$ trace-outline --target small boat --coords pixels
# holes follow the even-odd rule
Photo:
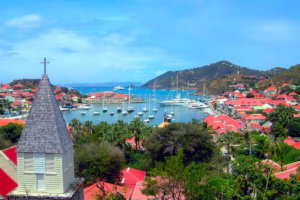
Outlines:
[[[147,118],[145,119],[144,120],[145,123],[149,123],[150,120]]]
[[[149,119],[154,119],[156,117],[153,115],[149,115]]]
[[[122,113],[122,115],[127,115],[128,113],[125,109]]]
[[[93,112],[93,115],[100,115],[100,112]]]
[[[153,113],[156,113],[158,110],[155,106],[152,110]]]
[[[66,107],[61,106],[60,105],[60,110],[63,111],[69,111],[71,109]]]
[[[108,111],[106,107],[103,107],[103,111],[104,113]]]
[[[128,112],[129,113],[130,113],[134,111],[134,108],[131,106],[129,106],[127,110]]]
[[[143,109],[143,112],[148,112],[148,110],[145,106]]]
[[[78,109],[83,110],[87,110],[92,108],[88,105],[81,104],[83,105],[79,105],[78,108]]]
[[[117,112],[120,113],[122,112],[122,108],[120,106],[117,108]]]
[[[171,111],[170,114],[170,116],[174,116],[175,114],[175,112]]]
[[[138,112],[138,115],[141,116],[143,115],[143,112]]]
[[[125,88],[120,86],[116,86],[112,89],[115,90],[124,90]]]
[[[172,122],[173,118],[171,117],[174,117],[170,114],[169,113],[166,117],[166,118],[168,122]]]
[[[84,115],[86,114],[86,112],[82,112],[79,114]]]
[[[111,112],[110,115],[113,116],[114,114],[114,112]]]

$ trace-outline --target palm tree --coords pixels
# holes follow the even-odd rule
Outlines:
[[[236,143],[237,134],[235,132],[229,131],[223,134],[219,137],[217,142],[219,143],[221,147],[224,146],[226,147],[227,151],[228,158],[231,158],[231,156],[234,150],[233,148],[233,144]],[[229,173],[229,162],[228,160],[227,173]]]
[[[139,151],[140,149],[140,141],[142,137],[143,132],[142,130],[144,126],[144,125],[140,118],[135,118],[130,125],[130,128],[131,132],[133,137],[134,135],[135,141],[135,146],[136,144],[135,150],[137,151],[139,147]]]
[[[85,121],[84,125],[88,133],[92,133],[93,131],[93,122],[91,121]]]
[[[75,131],[75,135],[78,134],[79,131],[81,127],[82,126],[80,121],[78,120],[80,119],[75,118],[74,119],[73,118],[69,124],[70,128],[71,126],[71,130]]]
[[[249,147],[249,156],[252,156],[252,146],[255,141],[254,136],[253,138],[253,133],[249,131],[245,131],[244,134],[242,134],[243,143],[247,144]]]

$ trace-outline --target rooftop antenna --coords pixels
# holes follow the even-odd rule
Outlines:
[[[40,63],[43,64],[44,64],[44,74],[46,74],[47,63],[48,64],[51,62],[47,62],[46,57],[45,57],[43,62]]]

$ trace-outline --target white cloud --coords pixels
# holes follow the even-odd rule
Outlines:
[[[90,38],[80,35],[75,32],[59,29],[53,29],[45,33],[39,35],[38,37],[12,44],[12,51],[10,56],[0,56],[0,66],[11,66],[11,73],[16,73],[14,77],[31,77],[28,75],[39,74],[43,68],[39,63],[43,57],[47,57],[51,62],[48,69],[48,73],[55,72],[55,77],[54,81],[62,83],[66,81],[66,74],[68,74],[68,82],[97,82],[110,81],[114,78],[119,81],[123,81],[130,80],[134,74],[144,68],[150,63],[163,59],[165,60],[169,59],[165,52],[155,48],[143,47],[136,48],[133,44],[137,38],[118,34],[113,34],[98,38]]]
[[[295,37],[299,37],[296,35],[298,35],[299,27],[298,29],[299,24],[289,21],[278,20],[275,20],[271,21],[263,21],[253,24],[248,24],[246,28],[243,29],[243,34],[252,39],[261,41],[270,42],[282,42],[293,41]]]
[[[30,14],[32,15],[27,15],[19,17],[14,18],[7,21],[5,23],[6,26],[9,26],[21,28],[30,28],[39,26],[42,22],[43,21],[40,15],[36,14]]]

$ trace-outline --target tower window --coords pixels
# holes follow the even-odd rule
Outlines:
[[[43,153],[34,153],[34,171],[37,173],[45,173],[45,154]]]

